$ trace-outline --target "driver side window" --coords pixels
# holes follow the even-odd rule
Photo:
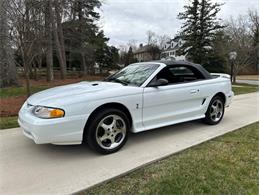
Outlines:
[[[197,70],[186,66],[173,66],[171,67],[166,67],[159,72],[156,77],[157,80],[162,78],[168,80],[169,84],[174,84],[190,82],[199,80],[204,79],[203,75]]]

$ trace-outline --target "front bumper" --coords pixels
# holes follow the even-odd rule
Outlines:
[[[82,141],[83,132],[88,116],[89,115],[70,116],[66,116],[61,118],[49,119],[42,119],[37,117],[32,114],[32,108],[28,108],[27,105],[24,105],[19,112],[18,122],[22,129],[25,136],[33,140],[37,144],[44,144],[49,143],[62,145],[69,144],[80,144]]]

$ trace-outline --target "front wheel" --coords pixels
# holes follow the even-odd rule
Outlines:
[[[224,115],[224,102],[223,98],[219,96],[214,96],[216,97],[213,97],[210,103],[206,113],[205,115],[204,122],[208,124],[213,125],[218,124],[222,119]]]
[[[129,125],[129,121],[125,113],[119,110],[115,109],[107,109],[99,112],[95,117],[88,127],[86,137],[84,138],[87,142],[91,149],[103,154],[109,154],[118,151],[126,143],[127,139],[128,132],[130,128]]]

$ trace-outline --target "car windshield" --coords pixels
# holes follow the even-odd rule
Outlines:
[[[130,85],[141,86],[150,76],[159,66],[160,65],[154,64],[133,64],[124,68],[118,72],[111,76],[105,79],[105,81],[112,82],[116,82],[120,83],[124,85]]]

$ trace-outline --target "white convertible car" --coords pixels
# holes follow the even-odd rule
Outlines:
[[[38,144],[44,144],[48,143],[57,144],[79,144],[85,142],[93,149],[101,153],[106,154],[118,151],[126,142],[128,134],[130,131],[135,133],[160,127],[197,119],[203,119],[207,124],[214,125],[220,122],[224,114],[224,108],[230,105],[233,94],[229,75],[223,74],[210,74],[200,65],[182,61],[153,61],[149,62],[131,64],[115,74],[102,81],[88,82],[83,82],[52,88],[35,94],[28,98],[20,110],[18,122],[23,129],[24,135],[28,137]]]

